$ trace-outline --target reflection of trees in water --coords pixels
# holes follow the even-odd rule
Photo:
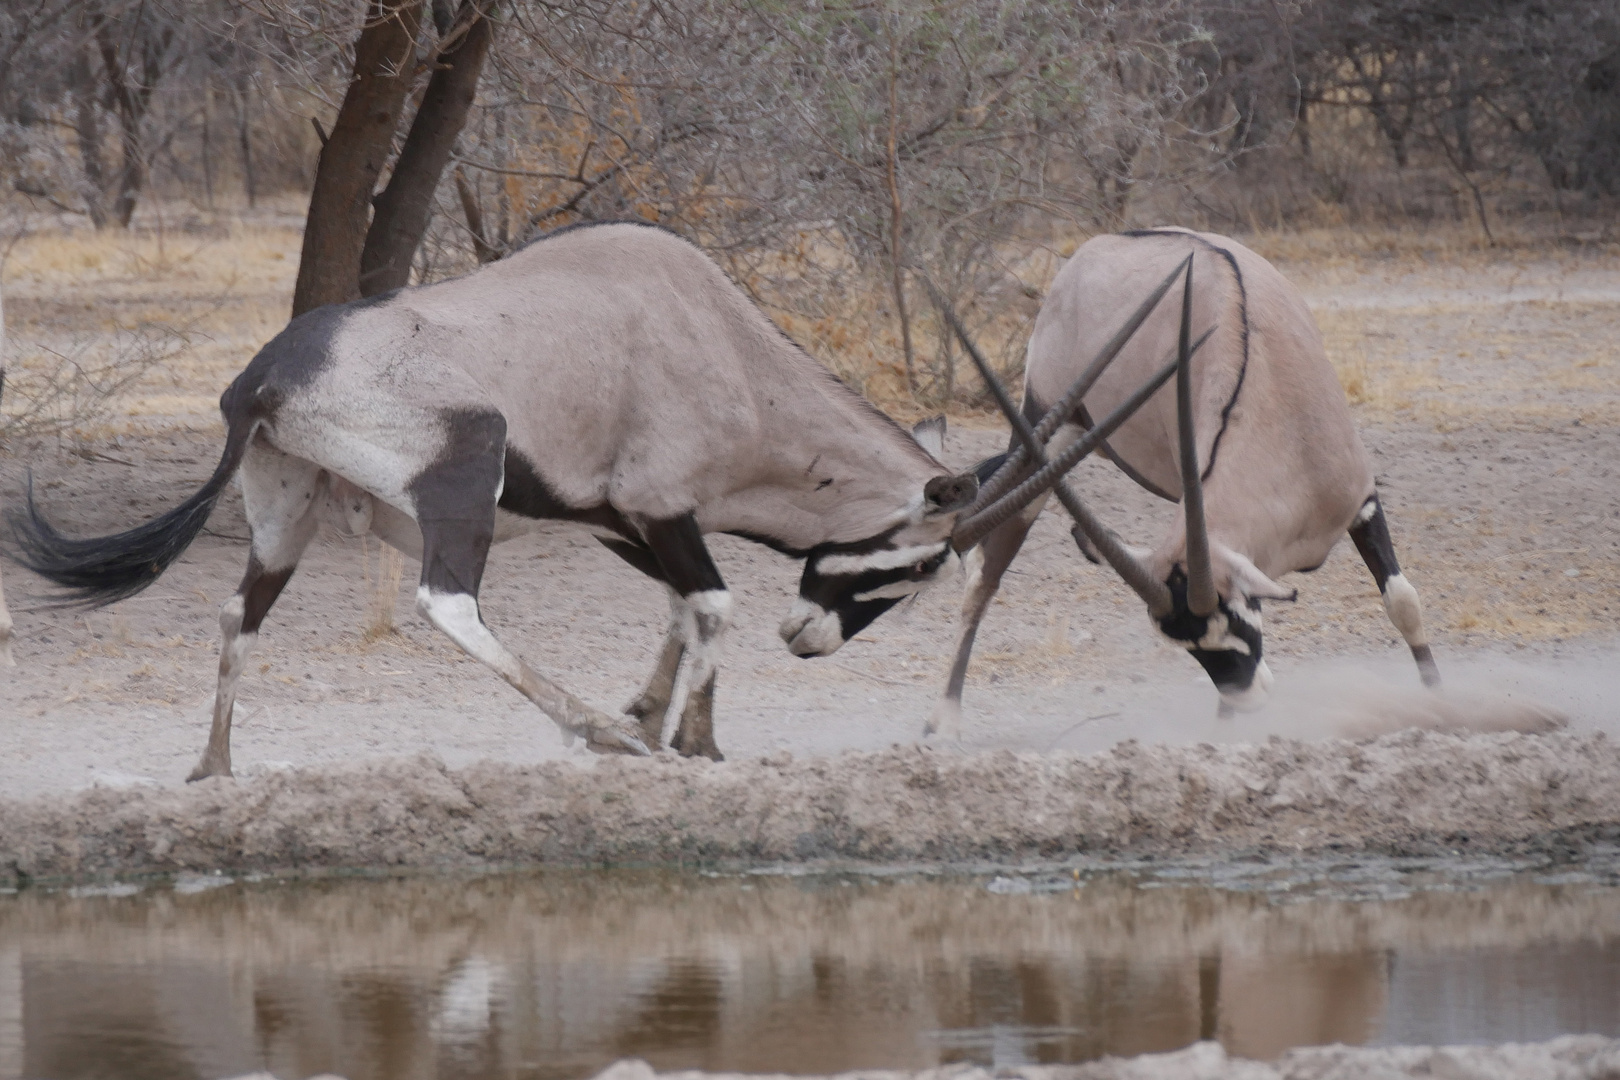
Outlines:
[[[124,1055],[119,1075],[219,1075],[265,1069],[288,1076],[330,1071],[358,1080],[379,1077],[579,1076],[620,1055],[644,1056],[661,1068],[822,1071],[967,1060],[1057,1062],[1162,1050],[1216,1035],[1234,1052],[1266,1059],[1290,1045],[1376,1038],[1391,1001],[1391,950],[1517,949],[1620,940],[1620,907],[1607,892],[1511,884],[1473,893],[1430,893],[1383,905],[1319,902],[1274,906],[1263,897],[1194,888],[1137,889],[1107,881],[1068,893],[998,897],[965,882],[716,881],[649,874],[548,874],[478,879],[419,879],[224,889],[205,894],[80,901],[28,894],[0,903],[0,938],[20,944],[27,1073],[63,1077],[104,1075],[94,1064]],[[1586,992],[1620,1001],[1620,950],[1566,949]],[[85,1041],[84,1018],[97,1018],[101,1042]]]

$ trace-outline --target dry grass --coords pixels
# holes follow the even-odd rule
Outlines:
[[[6,416],[15,417],[59,369],[63,355],[89,365],[111,366],[120,356],[120,341],[139,335],[179,338],[179,343],[120,389],[116,413],[83,415],[69,423],[74,438],[92,440],[173,430],[218,428],[217,395],[260,346],[285,324],[301,239],[295,228],[224,223],[203,233],[175,233],[40,229],[15,242],[1,269],[9,334]]]

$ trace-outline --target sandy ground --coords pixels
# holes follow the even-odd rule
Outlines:
[[[1219,1043],[1201,1042],[1177,1052],[1128,1058],[1108,1058],[1077,1066],[1016,1066],[991,1070],[973,1066],[952,1066],[910,1073],[873,1070],[841,1074],[836,1080],[1005,1080],[1401,1080],[1405,1078],[1445,1077],[1472,1080],[1606,1080],[1620,1074],[1620,1041],[1591,1036],[1571,1036],[1539,1044],[1510,1044],[1498,1046],[1367,1048],[1338,1045],[1291,1050],[1272,1064],[1227,1056]],[[599,1073],[595,1080],[739,1080],[739,1074],[684,1072],[656,1074],[645,1062],[628,1058]]]
[[[1371,736],[1409,726],[1454,730],[1546,727],[1558,715],[1569,719],[1571,752],[1586,752],[1594,733],[1620,734],[1616,624],[1620,562],[1620,406],[1608,344],[1620,328],[1620,276],[1598,261],[1494,267],[1470,276],[1404,264],[1399,274],[1367,263],[1298,265],[1357,409],[1406,570],[1425,596],[1447,691],[1426,694],[1348,543],[1316,574],[1296,577],[1300,602],[1267,606],[1267,652],[1279,682],[1272,706],[1230,724],[1215,721],[1215,693],[1194,662],[1153,635],[1136,599],[1107,573],[1080,560],[1056,511],[1042,519],[985,623],[967,688],[965,737],[938,754],[965,767],[987,751],[1092,753],[1130,738],[1149,748]],[[408,609],[414,566],[408,564],[397,602],[400,632],[369,641],[361,634],[367,595],[361,544],[326,536],[315,543],[269,619],[239,696],[233,756],[244,781],[305,769],[316,786],[360,766],[428,754],[452,770],[594,763],[493,675],[465,658]],[[217,605],[233,590],[247,556],[239,499],[231,492],[189,553],[146,595],[89,615],[41,608],[26,574],[7,568],[20,666],[0,673],[0,795],[24,801],[94,788],[143,791],[113,801],[204,798],[178,789],[204,742],[215,668]],[[801,761],[845,751],[879,752],[916,743],[954,643],[959,586],[950,583],[882,619],[832,659],[803,661],[786,654],[774,632],[794,593],[798,566],[766,549],[720,536],[711,545],[738,602],[717,704],[717,740],[740,770],[787,751]],[[490,626],[546,673],[604,709],[627,703],[648,671],[667,618],[662,592],[589,539],[559,528],[506,544],[493,554],[482,600]],[[33,443],[0,460],[0,499],[15,500],[27,465],[48,512],[69,531],[109,532],[173,506],[210,472],[220,443],[206,403],[273,324],[261,316],[234,326],[218,314],[191,385],[152,385],[76,452]],[[1129,539],[1146,543],[1170,513],[1102,463],[1086,462],[1076,480]],[[76,301],[43,273],[6,284],[14,339],[60,335]],[[1004,435],[970,421],[950,437],[946,457],[960,466],[1001,448]],[[109,310],[150,304],[137,274],[108,286]],[[283,280],[246,274],[245,296],[275,295]]]

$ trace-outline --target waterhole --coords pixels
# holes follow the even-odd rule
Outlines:
[[[1061,1063],[1174,1049],[1198,1039],[1218,1038],[1232,1054],[1267,1059],[1294,1045],[1504,1042],[1588,1032],[1620,1037],[1620,892],[1610,875],[1533,873],[1503,865],[1462,867],[1390,860],[1306,865],[1180,865],[954,876],[557,871],[479,876],[238,881],[208,877],[0,896],[0,1077],[214,1079],[265,1070],[280,1078],[581,1078],[626,1055],[661,1068],[810,1073],[947,1064]]]

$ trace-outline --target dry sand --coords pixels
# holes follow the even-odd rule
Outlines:
[[[1496,1046],[1366,1048],[1337,1045],[1290,1050],[1272,1064],[1227,1056],[1220,1043],[1202,1041],[1177,1052],[1126,1058],[1110,1058],[1075,1066],[1017,1066],[992,1069],[959,1065],[913,1072],[866,1070],[841,1074],[835,1080],[1164,1080],[1403,1080],[1407,1078],[1445,1078],[1449,1080],[1611,1080],[1620,1075],[1620,1041],[1594,1036],[1569,1036],[1538,1044],[1507,1044]],[[628,1058],[599,1073],[594,1080],[743,1080],[740,1074],[685,1072],[656,1073],[643,1061]],[[794,1080],[820,1080],[824,1078],[798,1077]]]

